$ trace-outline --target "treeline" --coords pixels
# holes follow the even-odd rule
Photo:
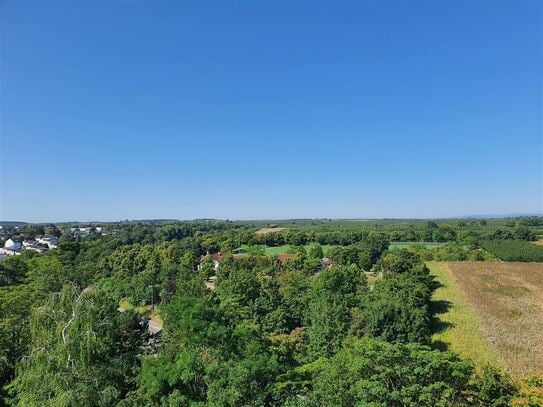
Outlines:
[[[199,234],[204,234],[218,232],[222,232],[236,228],[232,222],[228,221],[208,220],[210,221],[199,221],[173,222],[165,224],[143,223],[125,223],[110,225],[107,226],[108,233],[112,234],[124,244],[144,243],[146,244],[170,241],[173,240],[180,240],[189,237],[193,237]]]
[[[107,238],[112,241],[111,245],[148,244],[166,242],[191,238],[196,239],[205,252],[230,252],[244,245],[253,246],[262,245],[273,247],[285,245],[300,246],[317,243],[322,245],[347,246],[366,241],[370,233],[382,233],[392,242],[456,242],[463,245],[477,243],[483,240],[510,240],[514,239],[530,241],[537,239],[533,228],[539,226],[539,218],[535,218],[522,218],[517,221],[505,222],[506,227],[487,229],[485,220],[479,221],[476,226],[460,221],[455,224],[429,221],[424,224],[417,223],[407,227],[403,225],[394,230],[394,223],[383,230],[376,225],[370,225],[363,229],[347,231],[343,230],[322,231],[307,229],[290,229],[264,234],[257,234],[255,226],[250,223],[211,220],[162,223],[126,223],[108,224],[105,228],[106,237],[92,233],[85,239],[92,240]],[[31,236],[42,233],[60,235],[60,230],[54,225],[26,225],[19,231],[12,232],[16,234],[23,232]],[[61,240],[71,240],[69,234],[63,234]]]
[[[394,230],[388,233],[388,239],[393,242],[457,242],[461,244],[472,244],[482,240],[496,240],[515,239],[531,241],[536,239],[536,235],[529,227],[522,225],[517,225],[509,229],[495,229],[491,231],[456,228],[449,225],[439,225],[431,220],[425,229]],[[288,230],[264,235],[254,235],[249,232],[241,233],[236,239],[241,243],[251,245],[265,245],[269,246],[294,245],[298,246],[313,243],[318,243],[322,245],[334,245],[345,246],[357,243],[367,239],[368,234],[379,232],[367,230],[346,232],[341,231],[323,232],[292,230]]]
[[[485,261],[496,260],[496,257],[482,248],[479,244],[462,244],[454,242],[432,247],[426,247],[424,243],[415,243],[407,249],[417,254],[422,260],[427,261]]]
[[[539,246],[528,242],[517,240],[486,240],[481,243],[483,248],[498,258],[504,261],[535,262],[543,262],[543,246]]]

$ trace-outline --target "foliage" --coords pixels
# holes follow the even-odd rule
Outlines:
[[[18,406],[72,406],[76,405],[101,406],[108,406],[121,399],[128,388],[127,380],[136,362],[133,353],[137,350],[138,338],[138,324],[134,314],[117,312],[115,302],[93,287],[80,292],[75,286],[67,285],[58,293],[52,294],[43,306],[34,309],[30,319],[30,331],[32,336],[29,355],[19,364],[17,376],[10,389],[16,393]]]
[[[519,240],[486,240],[481,243],[483,248],[497,257],[502,260],[507,261],[534,262],[543,262],[543,247]]]
[[[163,353],[158,358],[150,357],[145,359],[141,373],[138,378],[142,390],[141,397],[149,403],[162,403],[171,404],[172,397],[181,398],[188,402],[206,402],[212,405],[235,406],[250,402],[261,405],[268,396],[267,387],[271,385],[278,367],[276,359],[269,352],[253,330],[241,326],[232,328],[219,308],[210,300],[176,295],[170,304],[164,307],[164,317],[166,324],[165,341],[167,345]]]
[[[509,378],[501,374],[496,368],[489,366],[485,366],[483,369],[482,375],[476,379],[474,385],[475,389],[474,394],[479,404],[483,406],[500,407],[504,407],[509,406],[516,391],[516,387]]]
[[[473,372],[472,364],[461,360],[456,354],[432,350],[428,347],[415,344],[395,344],[372,339],[358,339],[350,338],[338,354],[327,362],[321,372],[314,380],[313,389],[309,395],[313,405],[348,406],[359,405],[370,406],[442,406],[461,405],[467,402],[466,397],[469,381]]]
[[[4,259],[0,263],[0,287],[14,285],[19,284],[23,282],[27,272],[28,268],[26,264],[25,260],[23,256],[11,256]]]
[[[540,376],[535,376],[528,379],[523,382],[520,389],[519,396],[512,401],[512,405],[516,407],[539,407],[543,405],[543,375],[538,375]]]
[[[428,270],[416,255],[407,251],[395,251],[387,253],[375,267],[385,275],[374,284],[373,290],[369,292],[365,299],[364,304],[353,325],[352,332],[360,336],[370,336],[393,342],[413,342],[428,343],[430,335],[430,305],[433,283]]]
[[[449,243],[442,246],[429,249],[427,248],[421,248],[418,246],[414,246],[411,250],[418,254],[424,261],[488,261],[495,260],[495,257],[483,249],[478,247],[462,245],[457,243]]]
[[[341,266],[333,267],[322,272],[312,288],[310,295],[308,315],[308,326],[309,354],[313,357],[333,355],[339,348],[350,327],[353,309],[361,305],[362,295],[368,286],[363,275],[357,267],[353,266],[347,267]]]
[[[458,256],[477,251],[480,238],[488,235],[527,238],[541,226],[537,220],[490,220],[484,226],[473,220],[399,221],[296,220],[279,222],[283,229],[274,233],[256,234],[263,222],[193,221],[126,222],[107,224],[107,235],[92,233],[88,238],[72,237],[68,231],[79,225],[43,225],[48,233],[62,234],[59,247],[44,254],[27,253],[0,262],[0,404],[24,405],[95,406],[204,406],[272,405],[296,406],[331,405],[453,405],[469,401],[484,404],[508,399],[514,390],[499,372],[475,377],[471,364],[448,352],[427,349],[433,313],[430,300],[435,284],[422,260],[428,253],[415,247],[408,250],[387,250],[392,241],[448,241],[433,252],[433,256]],[[163,331],[153,336],[143,332],[145,323],[134,312],[117,310],[121,300],[164,320]],[[217,269],[205,254],[220,251],[222,260]],[[271,255],[287,250],[296,256],[288,262]],[[337,265],[324,269],[323,256],[331,257]],[[367,273],[375,270],[368,285]],[[41,231],[31,226],[29,232]]]
[[[9,383],[14,377],[17,364],[28,352],[30,339],[29,333],[29,318],[31,306],[35,299],[34,291],[27,285],[20,285],[13,287],[0,287],[0,384]],[[6,396],[0,389],[0,402]]]

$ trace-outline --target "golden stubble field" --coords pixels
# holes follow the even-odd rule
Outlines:
[[[258,235],[263,235],[271,233],[281,232],[282,231],[287,230],[287,228],[281,227],[275,227],[273,228],[265,227],[260,229],[255,232]]]
[[[543,263],[489,262],[452,262],[447,265],[457,284],[466,297],[470,307],[476,315],[481,332],[495,351],[500,364],[511,376],[519,378],[543,372]]]

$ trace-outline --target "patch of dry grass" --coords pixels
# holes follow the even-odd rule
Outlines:
[[[260,229],[255,232],[258,235],[263,235],[271,233],[279,232],[285,230],[287,230],[287,228],[281,227],[271,227],[273,228],[267,227],[265,227]]]
[[[496,353],[500,364],[512,377],[519,378],[543,372],[543,263],[489,262],[454,262],[447,265],[449,269],[476,316],[481,331]]]

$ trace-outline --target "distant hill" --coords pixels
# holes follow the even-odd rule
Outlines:
[[[470,219],[492,219],[511,218],[532,217],[543,217],[543,213],[511,213],[513,214],[494,215],[496,214],[478,215],[470,215],[465,217],[465,218]]]
[[[11,227],[27,225],[28,223],[29,222],[13,221],[0,221],[0,226],[7,227]]]

